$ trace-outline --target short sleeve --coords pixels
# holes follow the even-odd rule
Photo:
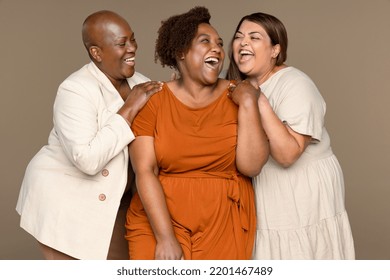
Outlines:
[[[135,136],[154,136],[154,133],[156,124],[157,112],[156,108],[157,108],[156,104],[157,98],[156,100],[157,95],[154,95],[142,109],[138,114],[134,120],[131,126],[131,128]]]
[[[326,108],[326,104],[314,83],[311,79],[302,73],[302,74],[290,79],[284,86],[285,93],[282,101],[275,112],[281,120],[298,133],[311,136],[314,139],[320,141],[322,136],[322,132],[324,125],[324,120]]]

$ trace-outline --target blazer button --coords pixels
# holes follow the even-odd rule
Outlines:
[[[104,177],[107,177],[109,175],[109,171],[107,169],[103,169],[102,172],[101,172]]]
[[[106,199],[106,195],[104,194],[100,194],[99,197],[100,202],[101,201],[105,201]]]

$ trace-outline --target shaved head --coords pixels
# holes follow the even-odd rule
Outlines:
[[[105,74],[115,87],[119,88],[124,81],[135,73],[135,56],[138,46],[133,32],[128,22],[121,16],[114,12],[106,10],[102,10],[89,15],[85,20],[82,26],[82,39],[85,47],[92,62]]]
[[[125,25],[129,26],[128,22],[122,17],[114,12],[106,10],[102,10],[94,13],[88,16],[85,20],[82,27],[82,37],[83,43],[89,54],[89,48],[93,46],[100,46],[103,44],[108,32],[109,26],[114,24],[119,25]]]

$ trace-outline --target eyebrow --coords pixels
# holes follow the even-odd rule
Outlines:
[[[259,31],[254,31],[247,33],[250,35],[257,34],[261,34],[259,35],[264,36],[264,34],[263,34]],[[235,33],[245,34],[239,30]]]
[[[122,38],[130,38],[135,37],[135,33],[133,32],[129,34],[131,36],[126,35],[128,34],[123,34],[123,33],[116,37],[117,38],[121,39]]]
[[[204,36],[211,37],[211,35],[206,33],[202,33],[197,36],[199,37]],[[221,36],[220,38],[219,36],[218,39],[222,40]]]
[[[210,35],[206,33],[202,33],[198,35],[197,38],[199,38],[205,36],[209,38],[211,38],[211,35]],[[223,43],[223,39],[220,37],[219,36],[217,40],[222,41]]]
[[[133,33],[130,37],[126,35],[119,35],[119,36],[114,38],[114,41],[125,40],[135,38],[135,34]]]

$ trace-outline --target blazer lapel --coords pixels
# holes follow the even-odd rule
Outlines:
[[[101,94],[106,106],[107,110],[113,113],[115,113],[123,106],[124,102],[119,93],[112,84],[111,82],[103,72],[92,62],[90,62],[89,66],[88,64],[88,69],[93,76],[97,79],[99,83],[100,93]]]

